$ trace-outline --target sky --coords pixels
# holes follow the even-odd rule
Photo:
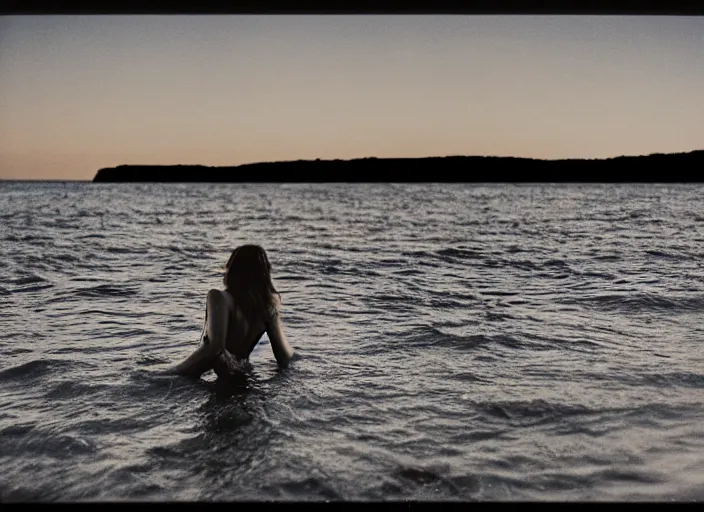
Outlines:
[[[6,16],[0,18],[0,179],[92,179],[99,168],[127,164],[180,164],[233,165],[261,161],[378,157],[414,157],[460,155],[487,155],[544,158],[592,158],[704,149],[704,17],[526,16],[401,16],[371,15],[141,16]]]

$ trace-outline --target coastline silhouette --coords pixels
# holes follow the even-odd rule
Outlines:
[[[658,153],[641,156],[623,156],[605,159],[572,159],[546,160],[510,157],[458,156],[414,158],[364,158],[348,160],[307,160],[264,162],[229,166],[213,167],[198,165],[126,165],[99,169],[92,182],[274,182],[278,181],[333,182],[380,181],[413,182],[435,182],[439,181],[458,182],[527,182],[540,181],[563,182],[681,182],[702,181],[700,169],[704,168],[704,149],[690,152],[664,154]]]

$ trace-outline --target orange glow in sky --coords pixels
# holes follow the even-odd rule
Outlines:
[[[181,164],[234,165],[256,161],[327,158],[499,155],[545,158],[591,157],[687,151],[704,148],[704,17],[489,16],[300,16],[8,16],[0,19],[0,179],[92,179],[98,168],[124,164]]]

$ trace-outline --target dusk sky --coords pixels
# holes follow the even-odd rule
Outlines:
[[[9,16],[0,18],[0,179],[92,179],[98,168],[126,164],[184,164],[231,165],[259,161],[330,158],[490,155],[547,158],[611,156],[704,149],[704,17],[490,16],[261,16]]]

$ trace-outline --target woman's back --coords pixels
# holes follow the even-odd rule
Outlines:
[[[274,306],[270,306],[266,311],[252,311],[252,314],[248,317],[242,308],[235,303],[231,294],[223,291],[223,295],[227,297],[229,316],[227,334],[225,344],[226,350],[234,357],[239,360],[247,359],[261,338],[268,329],[267,328],[273,321],[278,312]]]

